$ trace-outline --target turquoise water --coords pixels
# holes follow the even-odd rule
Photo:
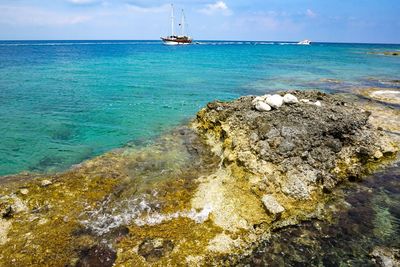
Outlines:
[[[305,89],[310,88],[329,90],[348,90],[360,86],[377,86],[398,88],[399,84],[391,81],[399,80],[400,58],[367,54],[372,51],[399,50],[400,45],[335,44],[317,43],[310,46],[301,46],[287,43],[253,42],[203,42],[197,45],[181,47],[167,47],[156,41],[0,41],[0,175],[17,173],[23,171],[57,171],[109,150],[134,142],[150,139],[193,117],[198,110],[208,102],[215,99],[228,100],[244,94],[258,94],[268,91],[295,88]]]

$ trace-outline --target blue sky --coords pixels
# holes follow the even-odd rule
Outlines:
[[[190,35],[199,40],[266,40],[297,41],[303,39],[310,39],[314,41],[351,42],[400,43],[400,0],[240,0],[175,0],[176,9],[184,8],[188,19]],[[170,33],[169,14],[169,2],[154,0],[0,0],[0,39],[122,39],[155,39]]]

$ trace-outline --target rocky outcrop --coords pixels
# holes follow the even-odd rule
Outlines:
[[[269,237],[272,231],[311,218],[328,218],[323,207],[337,184],[347,180],[356,181],[394,157],[398,148],[383,132],[370,124],[370,114],[356,103],[347,101],[342,97],[316,92],[293,91],[257,97],[248,96],[229,102],[212,102],[199,112],[189,126],[180,128],[161,137],[149,146],[120,149],[87,161],[62,174],[11,178],[0,189],[0,265],[12,265],[29,266],[42,263],[55,266],[67,266],[95,264],[107,266],[174,266],[178,265],[201,266],[234,264],[238,258],[250,252],[259,243]]]
[[[231,103],[214,102],[198,114],[196,127],[204,134],[221,145],[221,155],[225,167],[238,166],[248,173],[249,177],[254,176],[258,177],[256,187],[260,183],[264,184],[266,188],[260,191],[277,193],[290,199],[301,200],[311,199],[314,193],[329,192],[336,184],[347,179],[358,180],[382,159],[381,154],[385,157],[393,156],[395,148],[382,132],[377,131],[368,122],[370,113],[360,108],[355,104],[345,102],[338,97],[318,92],[291,92],[297,98],[308,101],[283,106],[268,112],[260,112],[252,107],[253,97],[243,97]],[[309,103],[320,103],[314,105]]]

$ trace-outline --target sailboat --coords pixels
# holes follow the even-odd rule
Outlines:
[[[181,35],[176,35],[175,33],[174,24],[175,20],[174,13],[174,8],[172,3],[171,6],[171,35],[166,37],[161,37],[161,39],[165,45],[187,45],[192,43],[192,38],[186,35],[185,32],[185,16],[183,8],[182,10],[181,22],[179,25],[181,28]]]

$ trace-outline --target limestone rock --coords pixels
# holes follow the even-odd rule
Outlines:
[[[264,95],[255,97],[252,101],[253,106],[254,105],[258,102],[265,102],[266,99],[270,96],[271,96],[270,94],[266,94]]]
[[[52,184],[53,183],[49,180],[43,180],[40,182],[40,186],[42,187],[46,187]]]
[[[21,189],[20,188],[20,193],[23,195],[27,195],[29,192],[29,190],[25,188]]]
[[[251,108],[254,97],[243,97],[226,105],[223,113],[216,114],[209,110],[203,110],[198,118],[204,126],[203,130],[217,138],[215,142],[228,141],[235,145],[223,146],[223,155],[236,155],[225,159],[224,165],[235,164],[255,176],[263,177],[263,170],[259,168],[266,162],[273,166],[266,180],[268,184],[273,185],[270,193],[274,195],[281,194],[296,201],[314,201],[310,196],[315,192],[327,192],[335,187],[340,182],[351,177],[362,177],[367,169],[366,162],[374,158],[375,151],[380,150],[375,156],[385,158],[394,154],[398,149],[391,140],[384,138],[384,134],[369,126],[370,113],[364,111],[361,105],[354,103],[349,104],[343,96],[329,95],[321,92],[309,91],[291,91],[281,95],[292,95],[305,104],[289,105],[276,109],[284,100],[280,95],[273,95],[266,98],[267,103],[274,99],[278,101],[278,105],[272,106],[276,111],[260,113]],[[368,154],[360,153],[360,143],[364,145]],[[218,131],[222,128],[230,131],[224,131],[221,136]],[[256,184],[253,188],[263,188],[261,184]],[[262,190],[256,194],[264,195],[266,192]],[[315,109],[315,103],[320,106]],[[262,97],[257,100],[262,102]]]
[[[373,156],[375,159],[379,159],[383,157],[383,153],[379,150],[375,151],[375,152]]]
[[[274,95],[267,97],[265,101],[267,104],[273,108],[277,109],[281,107],[283,104],[283,97],[277,94],[274,94]]]
[[[258,96],[256,97],[252,100],[252,104],[255,105],[259,102],[263,102],[265,100],[262,96]]]
[[[11,221],[3,219],[0,216],[0,245],[4,245],[8,240],[7,238],[8,232],[11,226]]]
[[[284,183],[283,181],[282,191],[287,195],[292,197],[296,199],[303,200],[308,199],[310,196],[310,190],[306,184],[296,175],[292,175],[289,173],[286,181]]]
[[[257,102],[255,105],[256,110],[261,111],[269,111],[271,110],[271,106],[270,106],[267,104],[263,102]]]
[[[262,198],[262,202],[264,206],[269,213],[273,215],[277,215],[281,214],[285,210],[283,206],[276,200],[274,196],[270,195],[264,195]]]
[[[299,103],[299,101],[296,96],[295,96],[292,94],[285,94],[283,98],[283,102],[287,104],[292,104]]]

